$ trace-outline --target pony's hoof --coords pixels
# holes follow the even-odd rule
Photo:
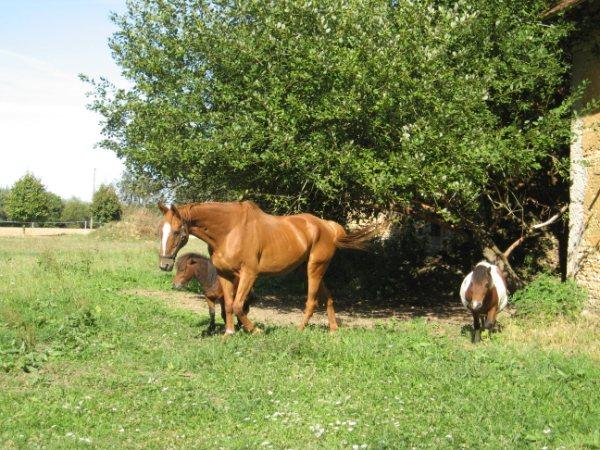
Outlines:
[[[329,335],[333,335],[337,334],[338,329],[336,328],[330,328],[329,333]]]
[[[262,328],[256,327],[251,331],[251,334],[255,335],[258,334],[262,334],[263,332]]]

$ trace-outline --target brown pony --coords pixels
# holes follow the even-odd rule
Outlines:
[[[463,280],[460,291],[461,303],[472,313],[474,333],[472,339],[473,343],[481,341],[481,329],[484,328],[491,332],[496,322],[496,315],[505,308],[508,302],[508,293],[506,280],[501,270],[497,266],[481,260],[475,267]]]
[[[225,323],[225,316],[223,292],[217,277],[217,273],[215,268],[207,257],[196,253],[188,253],[178,258],[176,265],[176,274],[173,279],[173,287],[176,289],[183,289],[192,279],[196,279],[202,287],[209,310],[210,319],[209,330],[215,330],[215,304],[219,302],[221,310],[221,316]],[[248,314],[250,304],[255,299],[251,291],[245,304],[245,313]]]
[[[172,270],[176,255],[191,234],[205,241],[212,250],[211,260],[216,268],[219,281],[223,290],[226,319],[226,334],[234,334],[233,313],[235,313],[247,332],[258,332],[244,311],[245,301],[258,275],[276,275],[289,272],[302,263],[307,261],[308,292],[304,317],[298,328],[303,329],[311,318],[319,299],[326,302],[330,332],[337,329],[332,297],[323,281],[323,277],[337,248],[363,249],[367,241],[374,235],[375,227],[368,227],[349,234],[338,223],[321,219],[309,214],[286,216],[275,216],[265,213],[252,201],[221,203],[217,202],[197,203],[168,207],[158,204],[164,216],[161,232],[161,244],[159,266],[162,270]],[[234,285],[239,279],[237,292]]]

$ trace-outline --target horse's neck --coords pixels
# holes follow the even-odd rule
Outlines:
[[[201,203],[188,206],[186,213],[189,216],[185,218],[190,222],[190,233],[206,242],[212,249],[217,248],[231,230],[239,220],[241,209],[238,204],[232,203]]]

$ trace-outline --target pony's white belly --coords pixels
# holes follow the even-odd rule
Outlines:
[[[491,272],[492,280],[498,296],[498,312],[502,311],[508,304],[508,291],[503,279],[500,274],[500,271],[498,267],[485,261],[482,261],[476,265],[484,265],[491,268]],[[461,301],[464,307],[468,309],[468,302],[466,298],[466,292],[471,282],[473,272],[471,271],[464,279],[461,285],[460,292]]]

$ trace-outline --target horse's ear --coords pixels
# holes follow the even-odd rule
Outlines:
[[[182,217],[181,216],[180,212],[176,206],[175,205],[171,205],[171,208],[170,208],[172,212],[179,220],[183,221]]]
[[[158,207],[164,215],[169,209],[163,203],[159,202],[158,203],[157,205]]]
[[[488,274],[492,275],[491,274],[491,268],[492,270],[491,266],[487,266],[489,267],[486,267]]]

